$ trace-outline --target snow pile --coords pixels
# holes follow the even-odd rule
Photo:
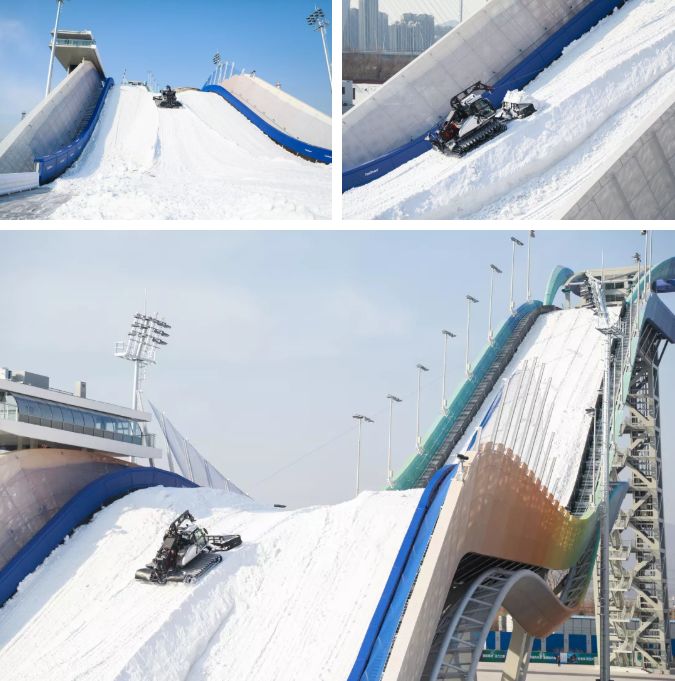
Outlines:
[[[535,413],[542,413],[542,422],[552,405],[549,422],[540,424],[541,428],[548,428],[547,438],[555,433],[549,461],[556,460],[549,485],[563,505],[567,505],[574,489],[591,420],[584,410],[595,406],[598,392],[602,383],[604,367],[604,336],[597,330],[598,320],[591,309],[581,308],[551,312],[539,317],[503,373],[502,378],[507,379],[526,367],[530,373],[536,364],[535,378],[529,383],[530,393],[523,387],[517,404],[522,405],[527,394],[534,394],[539,371],[543,369],[539,392],[540,398],[535,403]],[[451,461],[466,448],[469,440],[504,384],[500,381],[488,397],[449,459]],[[542,404],[544,389],[550,377],[551,382],[546,402]],[[509,390],[509,399],[517,394],[517,383]],[[616,308],[610,308],[611,321],[615,320],[618,313]],[[534,417],[529,425],[532,432],[538,426]],[[524,441],[524,431],[520,429],[518,442]],[[519,424],[523,430],[526,425],[524,417]],[[520,411],[519,405],[515,410],[516,417]],[[524,452],[516,451],[522,457]],[[531,402],[526,403],[528,410]]]
[[[523,99],[540,104],[532,117],[510,123],[507,132],[461,159],[446,157],[436,152],[428,152],[368,185],[352,190],[344,195],[345,218],[550,218],[571,193],[583,186],[610,154],[630,143],[645,116],[661,111],[675,88],[675,0],[633,0],[569,46],[560,58],[524,89]]]
[[[97,514],[92,523],[81,528],[21,585],[19,593],[0,611],[0,665],[3,681],[130,680],[239,679],[251,681],[343,680],[348,675],[422,491],[366,493],[342,505],[281,512],[220,490],[152,488],[131,494]],[[188,507],[209,533],[241,533],[243,546],[222,555],[225,560],[194,585],[174,584],[159,586],[134,581],[134,573],[154,556],[169,523]]]
[[[56,219],[97,219],[101,218],[136,219],[210,219],[263,218],[298,219],[329,218],[331,213],[331,171],[329,166],[314,164],[294,156],[273,142],[216,94],[188,91],[179,93],[178,98],[184,105],[182,109],[158,109],[146,88],[120,85],[111,91],[92,140],[79,161],[53,185],[53,193],[71,197],[51,214]]]

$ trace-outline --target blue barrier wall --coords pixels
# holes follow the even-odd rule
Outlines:
[[[579,652],[584,653],[588,652],[587,649],[587,639],[586,635],[582,634],[569,634],[568,639],[568,652]]]
[[[480,358],[473,369],[471,375],[453,396],[445,414],[439,416],[433,425],[430,432],[423,440],[420,453],[416,453],[393,483],[392,488],[400,490],[415,487],[419,478],[444,442],[456,420],[462,412],[515,330],[520,321],[543,305],[540,300],[519,305],[514,315],[510,315],[496,334],[492,343],[486,346]]]
[[[133,467],[105,475],[86,486],[64,505],[60,510],[9,562],[0,572],[0,607],[15,593],[21,581],[35,570],[45,559],[73,530],[86,521],[103,506],[133,491],[154,486],[179,487],[198,487],[194,483],[178,475],[156,468]]]
[[[427,486],[419,502],[402,543],[350,674],[347,681],[370,681],[380,678],[407,599],[414,582],[449,485],[456,472],[456,466],[446,466],[437,472]]]
[[[511,70],[493,84],[494,91],[486,96],[494,106],[500,106],[507,91],[520,89],[532,80],[561,56],[562,52],[566,46],[583,35],[626,0],[594,0]],[[396,168],[431,149],[431,144],[424,139],[433,129],[388,153],[371,161],[343,172],[343,192],[356,187],[364,185],[390,172]]]
[[[113,78],[107,78],[93,113],[85,129],[67,146],[53,153],[34,159],[38,166],[40,185],[43,185],[54,180],[69,168],[80,156],[89,141],[99,119],[107,95],[114,82]]]
[[[291,152],[310,160],[328,164],[332,163],[332,151],[309,144],[290,136],[271,125],[222,86],[206,84],[201,91],[216,93],[222,97],[257,127],[274,141]]]

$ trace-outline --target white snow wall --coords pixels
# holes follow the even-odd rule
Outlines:
[[[79,65],[0,142],[0,173],[10,173],[29,172],[34,170],[34,158],[55,152],[70,143],[81,125],[84,114],[97,101],[102,88],[100,74],[91,62],[85,61]]]
[[[562,219],[621,219],[625,220],[648,219],[675,219],[675,93],[674,91],[665,111],[658,111],[644,122],[636,138],[626,139],[624,145],[608,158],[607,163],[580,193],[573,197],[558,217]]]
[[[236,75],[221,82],[221,85],[272,126],[294,138],[324,149],[332,149],[331,119],[326,115],[258,77],[248,74],[246,75]]]
[[[572,18],[593,0],[490,0],[485,7],[470,17],[395,75],[373,94],[343,116],[343,169],[347,170],[374,159],[422,135],[448,113],[451,97],[476,81],[491,83],[518,63]]]

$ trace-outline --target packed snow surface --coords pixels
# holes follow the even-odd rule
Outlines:
[[[363,493],[353,501],[334,506],[280,512],[224,490],[153,488],[133,493],[99,512],[90,524],[80,528],[20,585],[19,591],[0,612],[0,667],[3,681],[164,680],[343,681],[348,675],[422,491]],[[211,534],[240,533],[243,545],[223,555],[224,561],[193,585],[171,583],[161,587],[134,580],[134,571],[152,559],[170,522],[187,508]]]
[[[179,92],[178,99],[185,105],[179,109],[160,109],[154,104],[151,93],[142,87],[121,85],[110,91],[92,140],[77,163],[53,184],[52,193],[70,197],[54,210],[50,217],[57,219],[216,219],[244,218],[295,219],[331,218],[331,167],[300,159],[278,146],[217,94],[192,91]]]
[[[525,458],[534,437],[547,428],[546,443],[552,441],[546,478],[550,477],[549,488],[565,506],[571,497],[578,474],[592,417],[585,413],[585,409],[595,407],[598,392],[602,383],[604,367],[604,335],[597,330],[598,320],[593,311],[585,308],[579,308],[545,313],[537,319],[502,375],[503,380],[519,374],[509,388],[500,428],[494,433],[497,411],[485,431],[484,438],[508,444],[521,458]],[[452,452],[450,462],[467,447],[468,442],[503,386],[501,379],[483,404],[464,437]],[[505,434],[511,411],[514,416],[511,429]],[[544,454],[543,450],[538,462],[539,471],[543,471]],[[610,308],[611,322],[617,318],[616,308]],[[536,457],[531,456],[528,463],[532,469]],[[517,389],[522,379],[522,388]]]
[[[536,103],[538,110],[532,117],[510,123],[506,132],[461,159],[430,151],[371,183],[343,194],[345,218],[417,219],[422,218],[477,219],[552,218],[568,206],[570,195],[587,186],[590,177],[605,166],[609,156],[630,146],[644,118],[662,111],[675,89],[675,0],[631,0],[566,49],[562,56],[525,88],[522,99]]]

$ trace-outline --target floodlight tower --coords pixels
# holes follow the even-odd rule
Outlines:
[[[127,340],[116,343],[114,352],[115,356],[134,362],[132,405],[133,409],[143,408],[142,389],[147,366],[156,364],[156,358],[157,350],[167,345],[169,335],[168,330],[172,327],[157,315],[153,316],[141,313],[136,313],[133,318],[130,331]]]
[[[320,32],[325,56],[326,64],[331,88],[332,90],[332,74],[326,39],[326,30],[330,23],[325,16],[324,12],[321,8],[315,7],[315,9],[306,19],[307,23],[310,27],[314,27],[316,31]]]
[[[46,86],[45,97],[49,95],[51,88],[56,42],[61,10],[64,0],[57,0],[57,10],[55,24],[52,39],[51,51],[49,65],[47,82]]]

